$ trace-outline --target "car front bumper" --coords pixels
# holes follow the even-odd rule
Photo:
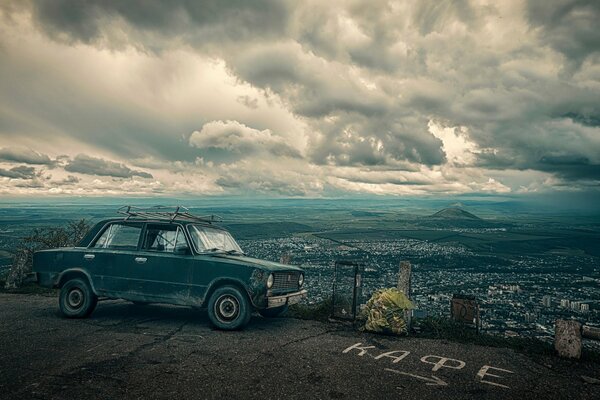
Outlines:
[[[307,290],[303,288],[303,290],[296,292],[283,295],[268,297],[268,303],[267,308],[280,307],[286,305],[290,305],[298,303],[301,299],[307,297]]]

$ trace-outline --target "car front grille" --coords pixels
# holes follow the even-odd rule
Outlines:
[[[291,292],[298,291],[299,289],[298,281],[299,277],[299,272],[274,272],[274,282],[272,288],[273,292]]]

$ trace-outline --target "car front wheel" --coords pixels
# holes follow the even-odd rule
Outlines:
[[[246,295],[236,287],[232,286],[224,286],[215,290],[209,301],[208,308],[208,315],[213,325],[222,330],[235,330],[243,328],[249,322],[251,314],[251,309],[250,304]]]
[[[90,315],[97,305],[97,297],[93,292],[89,284],[81,278],[68,280],[61,288],[59,299],[59,307],[62,314],[69,318],[84,318]]]

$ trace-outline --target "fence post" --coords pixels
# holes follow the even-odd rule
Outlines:
[[[411,265],[409,261],[400,261],[397,289],[402,292],[410,299],[411,297]]]
[[[411,297],[411,265],[409,261],[400,261],[399,272],[397,285],[397,289],[403,293],[409,300]],[[412,310],[407,310],[409,311],[405,311],[404,316],[406,323],[407,327],[407,331],[410,333],[412,324]]]
[[[581,357],[582,347],[582,337],[581,333],[582,329],[582,325],[578,321],[572,320],[556,320],[555,325],[555,330],[554,347],[560,357],[567,358],[573,358],[578,359]]]

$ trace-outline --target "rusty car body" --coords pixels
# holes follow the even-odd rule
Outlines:
[[[96,224],[76,247],[37,251],[34,255],[33,268],[37,282],[42,286],[60,289],[59,308],[65,317],[80,318],[88,316],[95,308],[98,297],[129,300],[135,303],[162,303],[207,308],[210,320],[217,328],[229,330],[242,328],[249,322],[252,311],[259,311],[263,316],[272,317],[281,314],[287,307],[305,297],[304,272],[298,267],[262,260],[246,256],[228,231],[215,224],[215,217],[198,217],[179,207],[173,213],[161,209],[141,209],[126,207],[119,210],[124,217],[108,219]]]

